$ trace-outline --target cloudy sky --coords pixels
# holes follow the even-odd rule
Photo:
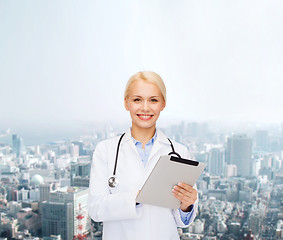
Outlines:
[[[123,91],[128,78],[139,70],[152,70],[161,75],[167,87],[168,95],[168,104],[161,116],[163,121],[168,119],[183,120],[209,120],[283,122],[283,0],[238,0],[218,0],[212,1],[174,0],[127,0],[123,1],[111,0],[102,1],[44,0],[0,0],[0,124],[4,128],[14,124],[23,125],[35,122],[39,124],[60,124],[76,122],[124,122],[130,119],[123,106]]]

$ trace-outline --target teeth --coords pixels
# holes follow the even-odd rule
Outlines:
[[[143,119],[147,119],[151,118],[151,115],[139,115],[139,117]]]

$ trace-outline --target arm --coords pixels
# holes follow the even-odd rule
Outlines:
[[[108,183],[108,178],[109,176],[107,166],[108,151],[106,147],[106,144],[102,142],[103,143],[98,144],[94,153],[93,157],[90,177],[90,181],[88,197],[88,212],[91,218],[95,221],[110,221],[137,218],[138,216],[136,209],[136,205],[135,198],[136,200],[137,191],[118,193],[111,194],[109,190]]]
[[[175,197],[179,199],[181,203],[179,209],[175,210],[173,210],[173,212],[177,226],[180,227],[188,227],[193,221],[195,219],[198,207],[198,203],[196,186],[195,184],[194,188],[187,184],[183,183],[179,186],[174,187],[173,193]]]
[[[179,199],[181,203],[180,208],[176,210],[172,210],[175,220],[176,223],[178,227],[183,227],[183,228],[187,227],[192,223],[196,216],[198,207],[198,196],[196,183],[193,187],[189,185],[184,183],[180,183],[180,186],[176,186],[172,191],[175,197]],[[181,152],[181,156],[187,159],[191,159],[191,155],[190,153],[185,146],[182,146],[182,149],[177,150]]]

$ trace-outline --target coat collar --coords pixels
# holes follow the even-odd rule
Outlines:
[[[156,140],[154,141],[158,142],[157,141],[165,144],[170,145],[170,143],[168,139],[164,133],[158,128],[156,128],[157,134]],[[125,133],[125,134],[121,142],[121,144],[122,144],[131,140],[132,140],[131,135],[131,128],[129,128]]]

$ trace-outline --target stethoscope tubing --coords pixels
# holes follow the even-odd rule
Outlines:
[[[118,184],[118,180],[116,176],[116,172],[118,159],[120,144],[122,139],[125,134],[124,132],[119,139],[116,152],[115,163],[113,171],[113,175],[108,179],[108,183],[109,187],[113,188],[117,186]],[[168,154],[169,155],[176,155],[180,158],[182,157],[176,152],[175,151],[173,144],[169,138],[166,138],[169,140],[172,150],[173,151]]]

